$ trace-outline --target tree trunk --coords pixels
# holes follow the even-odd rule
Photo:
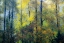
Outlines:
[[[6,24],[6,0],[4,2],[4,29],[3,38],[3,42],[1,43],[6,43],[6,41],[5,38],[6,40],[5,36],[6,30],[5,32]]]
[[[40,13],[41,11],[40,15],[41,27],[41,31],[42,29],[43,22],[42,19],[42,0],[41,0],[40,4],[41,2],[40,7]],[[42,37],[39,38],[40,42],[38,43],[42,43]],[[41,32],[41,37],[42,35],[42,30]]]

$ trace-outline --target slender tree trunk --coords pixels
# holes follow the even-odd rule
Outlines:
[[[58,14],[59,12],[59,0],[56,0],[56,12],[57,24],[58,33],[57,36],[57,43],[60,43],[61,38],[60,29],[60,19]]]
[[[6,28],[7,32],[7,43],[10,43],[10,5],[9,8],[9,13],[7,19],[6,23],[7,22],[6,26],[7,24],[7,30]]]
[[[56,12],[57,24],[57,26],[58,30],[60,25],[59,22],[59,14],[58,16],[59,10],[59,4],[58,6],[59,2],[60,1],[56,0]]]
[[[4,2],[4,29],[3,38],[3,42],[1,43],[6,43],[5,32],[6,24],[5,26],[6,22],[6,0]]]
[[[35,12],[36,16],[35,14],[36,24],[36,43],[40,43],[38,41],[38,35],[37,24],[37,0],[35,0],[35,4],[36,2],[35,7]]]
[[[43,21],[42,20],[42,0],[41,0],[40,4],[41,2],[40,7],[40,16],[41,26],[41,30],[42,30]],[[41,35],[40,33],[41,37],[39,38],[40,42],[38,43],[42,43],[42,31],[41,31]]]
[[[15,0],[11,1],[12,8],[11,19],[11,34],[10,43],[14,43],[13,31],[13,14],[14,10],[13,12],[14,8],[14,1]]]
[[[41,0],[41,4],[40,9],[41,15],[40,20],[41,18],[41,30],[42,28],[42,22],[43,24],[42,17],[42,0]]]

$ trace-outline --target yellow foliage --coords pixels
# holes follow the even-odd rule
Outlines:
[[[47,8],[53,10],[55,9],[55,6],[52,2],[50,5],[49,4]]]
[[[16,19],[14,25],[15,23],[15,29],[19,30],[21,27],[21,22],[17,20]]]
[[[21,9],[21,5],[20,4],[16,6],[18,7],[16,8]]]
[[[48,34],[47,33],[45,30],[41,32],[44,34]]]
[[[61,11],[59,14],[60,17],[64,15],[63,14]]]
[[[28,19],[30,22],[34,20],[33,18],[35,17],[32,16],[29,18]]]
[[[28,4],[30,0],[23,0],[22,3],[22,9],[26,7]]]
[[[18,3],[17,7],[18,9],[22,9],[26,8],[30,0],[17,0],[17,5]]]
[[[58,5],[63,5],[64,3],[64,2],[60,2],[61,3]]]
[[[34,15],[35,17],[34,11],[31,10],[30,14],[30,18],[26,12],[28,11],[24,10],[27,6],[30,1],[31,0],[17,0],[16,4],[18,5],[16,6],[19,12],[18,13],[20,14],[16,14],[15,25],[16,30],[17,29],[21,29],[20,28],[25,26],[30,23],[27,22],[33,22],[34,20]],[[21,18],[21,13],[20,12],[22,9],[22,23],[21,25],[21,20],[20,22]]]
[[[16,31],[17,29],[18,31],[21,27],[21,24],[20,17],[21,19],[20,14],[16,14],[17,17],[14,21]]]
[[[29,16],[28,21],[32,22],[33,20],[34,22],[34,12],[31,12],[30,14],[30,18]]]
[[[20,14],[15,15],[17,16],[17,20],[20,20],[21,16],[20,18]]]
[[[51,0],[46,0],[45,3],[47,4],[47,8],[51,10],[54,10],[56,6],[55,5]]]
[[[27,22],[23,22],[22,27],[26,26]]]

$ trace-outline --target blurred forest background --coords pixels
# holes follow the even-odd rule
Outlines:
[[[0,0],[0,43],[64,43],[64,0]]]

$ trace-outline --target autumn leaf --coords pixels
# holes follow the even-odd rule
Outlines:
[[[17,0],[17,7],[18,9],[22,9],[26,8],[28,4],[30,1],[31,0]]]

